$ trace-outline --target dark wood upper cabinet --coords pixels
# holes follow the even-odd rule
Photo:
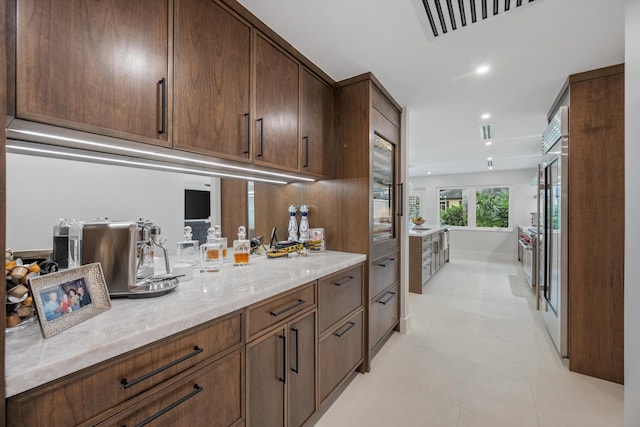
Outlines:
[[[299,171],[299,152],[298,131],[300,72],[300,66],[298,62],[263,37],[260,33],[256,32],[255,43],[255,85],[256,89],[255,104],[256,116],[254,122],[254,163],[271,166],[292,171]]]
[[[17,2],[16,115],[21,118],[134,140],[164,145],[168,145],[170,109],[168,71],[168,2],[153,0],[22,0]]]
[[[174,120],[173,147],[201,153],[250,161],[249,133],[250,121],[250,65],[251,29],[250,25],[222,6],[210,0],[175,0],[174,40]]]
[[[332,124],[332,105],[333,99],[332,88],[316,77],[305,67],[302,72],[302,90],[300,123],[301,141],[300,151],[301,155],[301,172],[317,175],[332,175],[329,162],[330,156],[328,151]]]

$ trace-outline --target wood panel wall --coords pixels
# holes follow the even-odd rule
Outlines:
[[[227,245],[231,248],[233,244],[233,240],[237,239],[237,233],[238,227],[242,225],[248,228],[248,208],[247,181],[238,179],[220,179],[221,217],[222,236],[227,238]]]
[[[624,66],[620,65],[569,76],[570,99],[569,188],[569,347],[570,370],[619,383],[624,382],[624,231],[625,206],[624,175]]]

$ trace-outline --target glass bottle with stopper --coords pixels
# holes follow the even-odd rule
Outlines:
[[[207,242],[200,246],[200,272],[215,272],[220,271],[222,264],[222,258],[223,254],[222,247],[222,243],[216,240],[215,231],[214,227],[210,227],[207,232]]]
[[[300,206],[301,217],[302,216],[300,223],[300,237],[299,242],[303,243],[310,240],[309,233],[309,224],[307,216],[309,209],[307,205],[304,204]]]
[[[192,227],[188,226],[184,226],[184,240],[177,242],[177,253],[178,263],[183,264],[190,264],[193,266],[197,266],[198,262],[199,242],[198,240],[192,240],[193,233],[192,232]]]
[[[290,216],[288,228],[288,241],[293,242],[298,242],[298,227],[296,219],[296,215],[297,209],[295,205],[289,205],[288,211]]]
[[[234,266],[243,266],[249,264],[249,256],[251,247],[250,242],[246,237],[246,229],[243,225],[238,228],[238,239],[233,241],[234,259]]]
[[[216,241],[222,244],[222,261],[225,262],[227,261],[227,239],[226,237],[222,237],[221,226],[219,225],[215,225],[214,228],[214,234]]]

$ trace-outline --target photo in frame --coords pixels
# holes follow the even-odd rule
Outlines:
[[[101,265],[100,263],[92,263],[77,268],[31,278],[29,282],[30,287],[43,336],[47,338],[69,328],[111,308],[111,304]]]
[[[311,241],[321,242],[310,248],[313,251],[325,251],[325,233],[324,228],[310,228],[309,231],[309,237]]]

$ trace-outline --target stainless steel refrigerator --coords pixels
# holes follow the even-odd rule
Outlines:
[[[568,357],[568,239],[568,152],[569,148],[568,107],[561,106],[551,120],[543,135],[543,160],[539,170],[539,264],[540,271],[539,278],[541,303],[540,308],[545,325],[561,357]]]

